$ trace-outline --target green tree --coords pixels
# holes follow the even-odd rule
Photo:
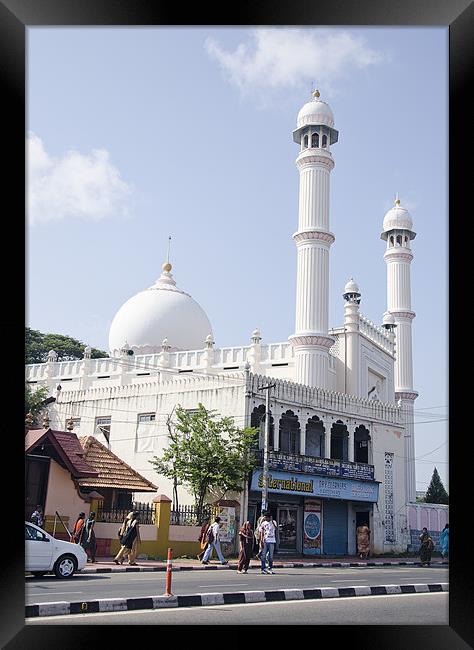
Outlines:
[[[25,415],[30,412],[33,417],[33,422],[36,423],[40,414],[46,406],[45,402],[48,400],[48,388],[43,386],[33,390],[31,388],[28,384],[25,384]]]
[[[150,462],[158,473],[171,479],[177,484],[185,484],[193,494],[197,513],[198,520],[201,520],[202,513],[209,490],[220,491],[222,499],[228,491],[240,491],[256,463],[255,455],[251,453],[257,431],[253,426],[242,429],[235,426],[233,418],[229,417],[220,418],[215,411],[209,411],[200,403],[196,411],[188,412],[179,405],[176,409],[176,421],[174,425],[174,432],[169,439],[169,444],[159,459],[156,455]]]
[[[429,486],[427,490],[425,498],[425,502],[428,503],[449,504],[449,496],[443,485],[436,467],[435,468]]]
[[[46,334],[36,330],[31,329],[27,327],[25,332],[26,352],[25,356],[27,364],[34,363],[42,363],[47,361],[48,352],[53,349],[58,355],[58,361],[79,360],[83,358],[86,345],[80,341],[71,337],[65,335],[49,333]],[[92,347],[91,354],[91,358],[100,358],[109,357],[106,352]]]

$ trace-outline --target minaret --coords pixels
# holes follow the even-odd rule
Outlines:
[[[329,300],[329,251],[335,237],[329,230],[329,188],[330,173],[335,165],[329,147],[338,140],[338,131],[334,129],[334,118],[330,107],[320,99],[320,93],[316,89],[313,93],[313,99],[305,104],[299,112],[297,119],[297,128],[293,132],[293,140],[300,145],[300,152],[295,162],[300,174],[299,212],[298,231],[293,235],[297,248],[296,320],[295,334],[289,337],[295,352],[295,381],[313,387],[328,388],[329,349],[335,341],[328,334]]]
[[[416,502],[414,424],[414,402],[418,394],[413,388],[412,329],[412,321],[416,315],[411,306],[410,265],[413,258],[409,242],[415,238],[412,219],[408,211],[400,205],[400,200],[397,195],[394,207],[387,212],[384,218],[381,236],[387,243],[384,259],[387,265],[387,309],[393,315],[396,327],[395,334],[396,351],[395,358],[395,399],[399,400],[405,414],[405,458],[406,466],[405,477],[407,502]]]
[[[359,330],[360,332],[359,307],[361,296],[359,289],[352,277],[345,286],[343,296],[345,301],[344,308],[344,354],[345,364],[344,393],[357,396],[360,394],[359,385],[360,349]]]

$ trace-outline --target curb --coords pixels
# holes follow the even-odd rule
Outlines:
[[[145,610],[152,609],[250,603],[318,599],[346,597],[441,592],[449,592],[448,583],[436,583],[434,584],[421,584],[343,587],[338,588],[326,587],[307,589],[285,589],[266,591],[249,591],[225,593],[208,593],[188,595],[170,596],[161,595],[131,598],[113,598],[78,602],[69,602],[65,601],[25,605],[25,618],[106,612]]]
[[[273,566],[277,568],[323,568],[334,567],[338,568],[351,567],[396,566],[421,566],[420,562],[399,561],[399,562],[381,562],[344,562],[322,563],[278,563],[274,562]],[[158,566],[125,566],[103,567],[95,568],[87,566],[83,570],[78,572],[78,574],[93,573],[109,573],[166,571],[166,564]],[[198,570],[198,571],[213,570],[236,570],[237,564],[229,564],[225,565],[215,564],[213,565],[192,565],[188,566],[184,565],[172,567],[172,572]],[[450,562],[444,561],[442,562],[432,562],[430,566],[447,566]],[[255,565],[258,569],[260,565]]]

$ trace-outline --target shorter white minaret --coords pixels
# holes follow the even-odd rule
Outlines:
[[[387,309],[393,317],[396,326],[395,337],[396,348],[395,361],[395,398],[401,403],[405,416],[405,454],[406,470],[405,475],[407,502],[416,502],[414,419],[414,402],[419,394],[413,388],[412,329],[412,322],[416,315],[411,306],[410,266],[413,256],[409,243],[415,238],[412,219],[408,211],[400,205],[398,195],[394,207],[387,212],[384,218],[381,236],[387,243],[384,259],[387,265]]]
[[[360,350],[359,331],[360,330],[359,307],[361,295],[358,287],[352,277],[345,286],[343,296],[345,301],[344,308],[344,339],[345,361],[344,393],[359,397]]]

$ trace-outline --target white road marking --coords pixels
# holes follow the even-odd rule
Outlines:
[[[223,587],[227,587],[228,585],[228,583],[223,584],[221,583],[217,584],[211,584],[201,585],[197,585],[197,587],[219,587],[219,586]],[[251,583],[232,583],[232,586],[246,586],[250,584]]]

